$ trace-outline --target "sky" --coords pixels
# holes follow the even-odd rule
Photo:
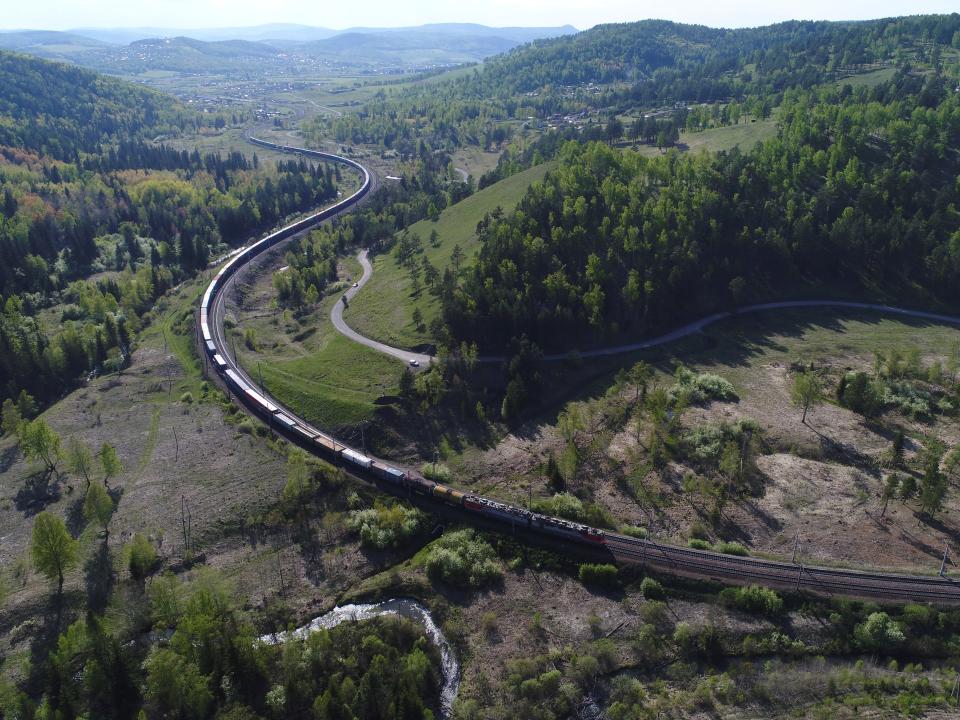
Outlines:
[[[274,22],[295,23],[341,29],[353,26],[393,27],[436,22],[473,22],[494,26],[558,26],[568,24],[584,30],[596,24],[658,18],[723,27],[741,27],[763,25],[790,19],[865,19],[910,14],[957,12],[960,8],[960,0],[807,0],[799,3],[794,0],[688,0],[671,3],[636,0],[488,0],[481,3],[441,2],[434,0],[365,0],[361,2],[318,0],[16,0],[9,2],[0,17],[0,28],[62,30],[80,27],[136,27],[191,28],[248,26]]]

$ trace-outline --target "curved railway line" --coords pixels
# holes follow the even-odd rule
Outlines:
[[[469,494],[426,479],[415,472],[393,466],[352,448],[314,427],[261,390],[236,362],[224,331],[224,296],[235,280],[237,271],[259,254],[353,208],[376,187],[376,176],[355,160],[327,153],[271,143],[251,137],[249,142],[281,152],[297,153],[320,160],[348,165],[360,173],[363,185],[352,195],[324,210],[298,221],[234,253],[221,268],[204,292],[200,309],[201,349],[224,384],[249,411],[266,421],[271,428],[315,454],[346,466],[354,474],[383,483],[396,494],[423,497],[434,503],[442,503],[464,520],[536,538],[538,542],[579,549],[587,556],[652,567],[661,572],[734,584],[755,584],[828,596],[835,595],[894,601],[917,601],[945,604],[960,603],[960,583],[946,576],[860,571],[722,554],[634,538],[535,513],[492,499]]]

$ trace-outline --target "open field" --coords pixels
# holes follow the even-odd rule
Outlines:
[[[706,151],[711,152],[727,151],[737,148],[747,150],[758,143],[775,136],[777,132],[775,113],[770,119],[744,122],[735,125],[719,127],[696,132],[682,131],[679,139],[678,148],[683,151],[690,152]],[[647,157],[653,157],[664,154],[667,150],[662,150],[653,145],[634,143],[626,146]]]
[[[888,67],[872,71],[849,76],[837,81],[838,86],[849,85],[855,89],[859,87],[872,87],[888,81],[894,77],[896,73],[896,68],[892,67]]]
[[[474,71],[472,67],[460,67],[425,78],[414,76],[408,79],[399,79],[395,77],[372,77],[368,75],[338,75],[320,79],[310,88],[280,95],[279,97],[303,98],[346,113],[359,111],[364,103],[382,91],[388,94],[419,86],[428,86],[456,78]]]
[[[340,300],[340,292],[327,295],[309,314],[297,317],[291,312],[277,308],[272,276],[284,263],[282,254],[274,252],[257,263],[257,273],[246,275],[242,302],[238,303],[234,297],[228,298],[228,313],[237,323],[235,346],[239,361],[253,379],[258,379],[262,373],[264,387],[282,402],[320,427],[331,429],[353,426],[373,418],[378,397],[395,394],[403,363],[345,339],[333,327],[329,318],[331,306]],[[342,260],[339,271],[345,284],[347,277],[359,277],[360,267],[355,258]],[[255,351],[244,343],[244,334],[249,328],[256,338]]]
[[[483,174],[496,168],[500,154],[493,152],[487,152],[477,147],[467,146],[459,149],[452,157],[455,167],[462,169],[477,182]]]
[[[390,253],[372,258],[374,275],[344,313],[345,320],[360,333],[392,345],[411,348],[431,343],[432,339],[428,330],[430,322],[439,313],[439,302],[424,289],[414,297],[408,271],[399,266]],[[508,210],[515,206],[529,186],[541,179],[555,164],[546,163],[512,176],[480,191],[443,211],[438,221],[422,220],[408,229],[421,237],[424,254],[441,273],[450,265],[454,247],[460,246],[468,265],[478,247],[475,231],[477,222],[487,213],[498,207]],[[413,308],[419,308],[423,318],[423,330],[418,330],[413,321]],[[438,234],[439,247],[431,247],[430,236],[434,230]]]
[[[679,456],[657,470],[647,460],[648,421],[641,418],[639,433],[634,418],[621,428],[602,429],[601,417],[610,409],[610,388],[615,370],[643,358],[657,369],[656,386],[671,387],[675,365],[682,362],[696,372],[712,372],[732,382],[740,399],[692,406],[683,414],[681,434],[749,419],[758,424],[761,438],[756,460],[760,491],[727,503],[720,525],[709,531],[710,539],[736,540],[761,553],[789,557],[798,534],[804,559],[814,562],[936,570],[945,544],[960,549],[960,488],[950,484],[944,511],[932,523],[921,518],[917,500],[891,501],[883,518],[880,491],[891,470],[886,464],[895,430],[900,426],[906,435],[907,464],[935,436],[949,448],[960,443],[960,424],[955,416],[938,414],[923,422],[891,409],[872,422],[832,401],[837,378],[847,368],[872,372],[875,350],[918,348],[924,364],[941,361],[960,335],[957,328],[860,312],[792,312],[735,319],[710,327],[704,335],[630,357],[595,362],[565,378],[564,387],[576,388],[565,408],[575,407],[589,429],[579,440],[580,466],[567,482],[568,489],[603,508],[616,524],[641,525],[663,538],[684,543],[694,527],[709,528],[710,498],[696,484],[711,473]],[[539,419],[528,423],[489,450],[469,449],[461,455],[450,452],[447,462],[466,486],[523,504],[551,495],[541,468],[549,453],[561,458],[567,445],[558,428],[555,406]],[[790,365],[795,362],[811,365],[825,376],[827,403],[810,411],[806,426],[790,400]],[[684,485],[690,472],[696,483]]]
[[[685,132],[681,134],[680,142],[686,145],[689,151],[708,151],[712,152],[727,151],[736,148],[748,150],[754,145],[775,136],[777,131],[775,116],[768,119],[742,123],[731,126],[713,128],[699,132]]]

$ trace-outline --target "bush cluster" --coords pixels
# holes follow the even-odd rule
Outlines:
[[[427,517],[418,510],[400,504],[388,506],[378,503],[371,509],[353,511],[349,515],[347,525],[353,531],[359,533],[362,545],[368,548],[379,550],[396,547],[403,541],[420,532]]]
[[[771,616],[777,616],[783,609],[783,600],[776,592],[770,589],[756,586],[746,587],[729,587],[720,592],[719,599],[724,606],[741,610],[750,613]]]
[[[605,564],[581,564],[579,567],[579,580],[585,585],[591,585],[609,588],[617,587],[618,583],[618,571],[615,565],[603,563]]]
[[[492,584],[503,576],[493,548],[485,539],[472,529],[466,529],[445,534],[431,546],[426,559],[426,569],[429,577],[434,580],[458,587],[476,589]]]
[[[732,383],[718,375],[711,373],[703,373],[697,374],[682,365],[677,368],[675,375],[675,384],[671,387],[669,392],[671,400],[683,399],[692,404],[702,403],[710,400],[733,401],[738,400],[738,396]]]

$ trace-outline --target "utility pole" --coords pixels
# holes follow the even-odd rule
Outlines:
[[[942,577],[945,575],[945,568],[948,555],[948,546],[946,543],[940,569],[938,574]]]
[[[797,556],[799,547],[799,533],[797,533],[795,537],[795,541],[791,563],[796,563]]]
[[[172,427],[176,445],[176,449],[175,462],[177,462],[179,457],[179,444],[177,432],[175,426]]]

